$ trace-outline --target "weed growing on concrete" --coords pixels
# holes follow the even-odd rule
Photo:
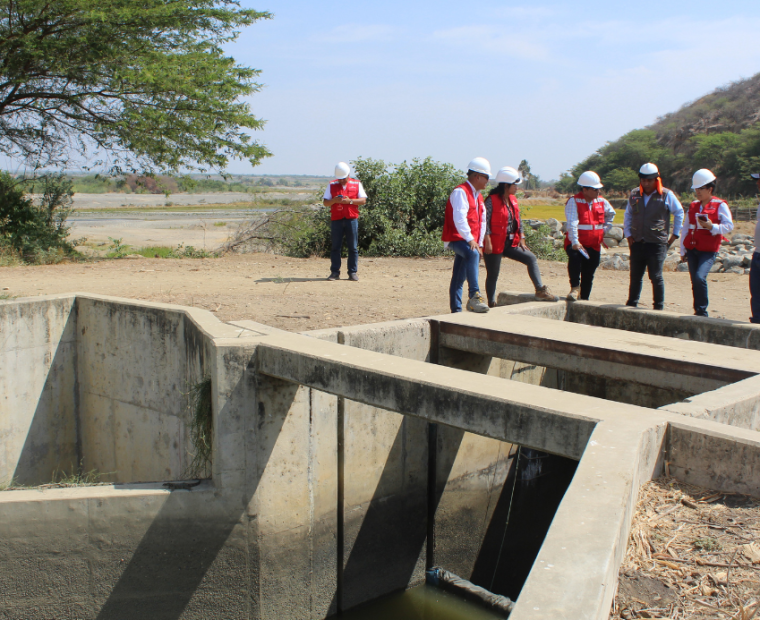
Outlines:
[[[212,399],[212,384],[210,376],[192,386],[189,393],[192,418],[190,426],[191,436],[194,449],[194,454],[185,476],[189,478],[202,478],[208,476],[208,471],[212,461],[212,444],[213,422]]]
[[[6,483],[0,483],[0,491],[13,490],[37,489],[52,488],[67,488],[74,487],[107,485],[112,483],[102,480],[103,477],[115,474],[117,472],[98,472],[97,468],[85,472],[81,463],[76,469],[73,465],[69,473],[65,470],[56,468],[53,472],[51,478],[51,482],[37,485],[27,485],[19,483],[17,479],[13,478]]]

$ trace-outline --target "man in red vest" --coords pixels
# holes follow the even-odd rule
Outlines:
[[[338,280],[340,275],[342,243],[345,235],[348,250],[347,270],[349,280],[358,282],[358,220],[359,214],[358,207],[366,203],[367,195],[362,185],[358,180],[350,178],[350,166],[344,162],[339,162],[335,168],[336,179],[329,184],[323,196],[323,206],[331,208],[331,273],[327,279],[331,281]]]
[[[445,248],[451,249],[455,254],[450,289],[450,308],[452,313],[462,312],[462,294],[465,278],[469,284],[467,310],[481,313],[488,312],[489,308],[480,292],[478,284],[478,270],[486,227],[484,201],[480,191],[486,187],[491,175],[490,163],[485,158],[477,157],[471,161],[468,167],[467,180],[455,188],[446,204],[442,238]]]
[[[566,299],[572,301],[589,299],[595,272],[600,262],[601,246],[605,232],[611,228],[615,215],[614,209],[607,200],[599,196],[603,186],[599,177],[594,171],[585,171],[578,179],[579,191],[567,201],[565,208],[566,219],[565,250],[568,255],[568,272],[571,289]]]

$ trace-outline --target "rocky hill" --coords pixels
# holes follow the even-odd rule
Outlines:
[[[684,106],[678,111],[665,115],[650,126],[632,131],[613,142],[607,143],[595,153],[572,168],[568,175],[564,175],[557,186],[558,191],[571,191],[578,175],[585,170],[595,170],[601,175],[607,189],[613,192],[625,192],[637,184],[637,169],[643,162],[652,161],[658,164],[666,185],[679,192],[689,192],[693,172],[699,168],[709,168],[719,177],[717,192],[725,196],[752,195],[757,191],[749,176],[749,172],[760,172],[760,73],[751,78],[732,83]]]

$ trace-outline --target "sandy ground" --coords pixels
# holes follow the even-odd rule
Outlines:
[[[73,292],[87,292],[199,307],[212,311],[223,321],[249,319],[287,330],[295,331],[370,323],[403,318],[437,315],[448,313],[448,289],[453,259],[359,258],[359,283],[344,279],[328,283],[329,263],[328,259],[295,259],[267,254],[246,254],[213,259],[126,259],[84,263],[0,268],[0,294],[20,297]],[[711,316],[746,321],[749,315],[748,276],[733,274],[710,274]],[[628,273],[598,270],[591,297],[593,301],[621,304],[627,299]],[[668,272],[666,276],[666,310],[692,315],[692,295],[688,273]],[[504,260],[497,290],[530,291],[532,287],[525,268],[520,264]],[[569,289],[565,263],[540,261],[544,281],[558,294],[565,296]],[[645,277],[641,306],[651,308],[651,286]],[[481,267],[481,287],[485,280],[485,269]]]
[[[242,211],[225,212],[211,211],[199,213],[162,214],[129,213],[104,216],[93,214],[74,214],[68,220],[68,224],[71,228],[70,237],[76,239],[86,238],[86,246],[77,246],[78,250],[88,254],[90,250],[104,250],[112,243],[109,239],[121,239],[121,243],[136,248],[156,246],[166,246],[175,247],[180,244],[198,248],[212,250],[223,244],[234,232],[240,224],[250,219],[250,212]]]

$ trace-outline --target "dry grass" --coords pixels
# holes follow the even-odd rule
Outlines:
[[[628,548],[620,571],[618,589],[610,618],[614,620],[635,618],[706,619],[724,618],[738,620],[751,620],[760,610],[760,544],[756,542],[760,533],[760,500],[743,495],[714,492],[685,484],[670,478],[661,478],[642,486],[632,526]]]

